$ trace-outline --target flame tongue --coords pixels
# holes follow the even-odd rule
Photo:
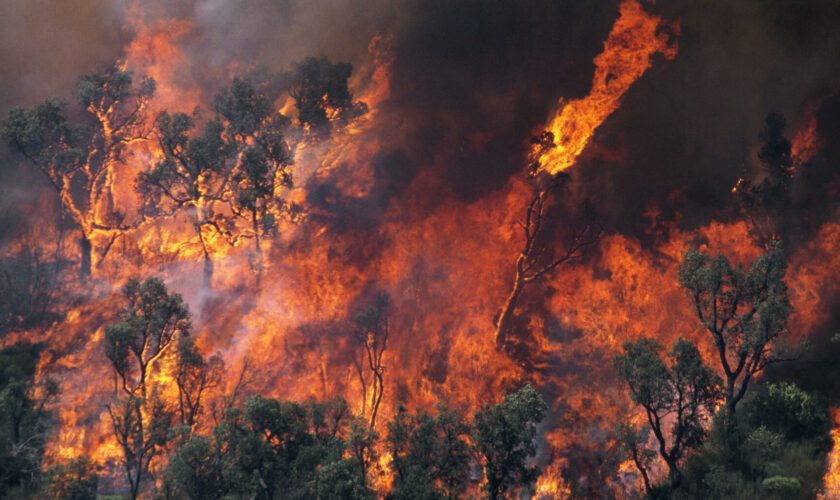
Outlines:
[[[668,32],[678,35],[679,27],[678,23],[668,23],[661,18],[645,11],[636,0],[624,0],[620,6],[620,14],[604,44],[604,49],[594,60],[596,68],[590,92],[586,97],[561,104],[559,111],[550,122],[548,129],[553,134],[556,147],[550,149],[539,156],[540,169],[555,174],[572,166],[588,143],[596,128],[613,112],[619,107],[622,98],[632,84],[651,67],[651,57],[658,52],[670,60],[676,56],[677,45],[671,42]]]

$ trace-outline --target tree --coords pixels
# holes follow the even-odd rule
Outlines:
[[[730,427],[736,423],[734,417],[738,404],[744,396],[754,375],[760,372],[769,364],[780,359],[772,352],[775,343],[785,331],[790,310],[784,278],[786,262],[780,242],[772,242],[766,252],[753,262],[749,269],[734,266],[722,255],[713,258],[696,250],[687,250],[679,269],[679,282],[690,294],[698,318],[711,335],[725,378],[724,394],[727,417]]]
[[[286,76],[289,94],[294,98],[298,113],[298,119],[302,127],[313,132],[318,136],[324,136],[330,133],[333,122],[343,125],[367,112],[367,107],[363,102],[354,101],[348,86],[348,80],[352,72],[352,66],[347,63],[332,63],[325,58],[314,58],[310,57],[298,63],[292,72]]]
[[[376,457],[375,443],[379,436],[362,418],[355,418],[351,420],[349,433],[347,439],[347,444],[353,461],[359,472],[358,478],[363,486],[367,488],[367,474],[370,467]]]
[[[204,280],[206,287],[212,283],[213,265],[208,238],[212,233],[225,233],[227,222],[224,217],[216,212],[217,205],[226,201],[231,167],[230,162],[233,153],[231,145],[224,139],[224,126],[219,120],[212,120],[205,125],[204,130],[200,135],[191,137],[195,126],[194,118],[182,113],[173,115],[163,112],[156,119],[156,136],[164,157],[149,170],[140,174],[137,181],[137,189],[145,201],[143,210],[147,215],[160,213],[162,199],[169,201],[164,213],[170,215],[183,211],[189,212],[204,258]]]
[[[597,242],[600,236],[600,231],[587,221],[571,229],[564,248],[559,253],[553,254],[551,242],[546,240],[547,221],[546,216],[552,200],[564,186],[569,177],[563,173],[553,176],[532,178],[533,193],[525,213],[525,222],[520,222],[524,235],[524,244],[516,261],[513,285],[495,323],[496,328],[494,337],[497,349],[504,349],[521,295],[526,286],[549,276],[558,268],[567,262],[580,258],[583,249]],[[533,158],[539,158],[546,149],[555,147],[552,134],[547,132],[542,136],[533,140],[536,146]],[[531,165],[531,172],[537,172],[539,164],[535,163]]]
[[[536,467],[528,465],[528,459],[536,455],[536,426],[544,418],[548,407],[540,396],[529,384],[518,391],[507,395],[500,404],[490,406],[486,405],[475,413],[473,441],[484,460],[486,483],[485,488],[491,500],[505,498],[510,492],[525,488],[531,488],[539,475],[539,471]]]
[[[669,354],[670,366],[660,357],[661,345],[651,338],[624,344],[624,354],[616,357],[615,364],[620,377],[628,386],[632,400],[644,409],[648,425],[656,440],[659,455],[666,464],[669,472],[668,481],[664,488],[666,492],[671,491],[679,486],[683,476],[679,463],[689,449],[699,446],[705,434],[704,424],[714,413],[715,405],[720,399],[720,378],[704,364],[698,350],[692,343],[680,338],[674,344]],[[644,447],[645,441],[636,430],[625,428],[622,441],[643,477],[648,495],[655,496],[660,492],[656,492],[651,484],[647,465],[650,455]],[[670,429],[666,428],[667,417],[673,420]]]
[[[178,293],[169,294],[163,281],[157,278],[150,278],[142,282],[137,279],[130,279],[123,288],[122,292],[128,303],[120,321],[105,328],[105,352],[121,383],[121,388],[127,395],[145,397],[149,372],[153,364],[164,355],[178,336],[189,336],[190,328],[189,311]]]
[[[311,489],[311,498],[319,500],[369,500],[376,498],[374,494],[366,484],[364,478],[359,476],[356,463],[349,459],[345,459],[325,464],[317,470]]]
[[[780,217],[792,207],[791,188],[801,162],[793,156],[791,142],[783,135],[787,124],[784,117],[775,113],[770,113],[766,116],[764,128],[759,135],[762,145],[757,154],[758,159],[763,169],[761,181],[757,183],[750,181],[746,176],[739,178],[733,190],[736,196],[739,208],[748,221],[755,236],[762,245],[766,245],[778,237]]]
[[[138,497],[143,480],[150,475],[150,464],[167,443],[174,416],[157,392],[153,390],[150,395],[141,397],[134,394],[118,399],[107,407],[112,424],[112,430],[118,444],[123,453],[123,464],[129,486],[130,495],[133,500]]]
[[[46,176],[56,191],[63,209],[80,228],[80,276],[83,280],[90,276],[92,243],[95,237],[102,235],[106,240],[99,253],[99,264],[105,258],[115,239],[130,227],[125,222],[125,215],[115,207],[112,192],[112,186],[116,170],[123,165],[123,155],[127,147],[136,142],[146,140],[149,133],[146,127],[148,104],[155,91],[154,80],[142,77],[136,84],[131,73],[118,65],[101,73],[83,76],[78,87],[78,99],[86,120],[75,124],[69,119],[66,104],[55,98],[29,109],[16,108],[11,110],[4,124],[4,134],[13,150],[17,151]]]
[[[121,321],[106,327],[104,348],[125,396],[116,400],[107,406],[114,434],[123,452],[124,466],[132,498],[137,498],[142,482],[149,473],[150,463],[166,444],[174,415],[154,388],[149,395],[148,385],[150,372],[179,336],[188,336],[190,329],[189,313],[179,294],[169,294],[163,282],[155,277],[142,282],[136,279],[129,280],[122,290],[127,302]]]
[[[356,326],[355,334],[356,338],[362,345],[362,349],[354,362],[362,389],[362,414],[366,414],[369,408],[369,429],[374,431],[378,412],[384,393],[384,370],[383,358],[388,345],[390,333],[392,307],[390,297],[384,292],[380,292],[375,297],[373,306],[356,316],[355,320]]]
[[[203,410],[203,397],[207,391],[216,387],[220,384],[225,364],[219,355],[215,355],[206,360],[196,346],[192,337],[181,337],[179,340],[175,368],[175,381],[178,388],[179,398],[179,411],[181,424],[192,430],[198,416]]]
[[[290,119],[271,109],[271,101],[251,80],[235,78],[230,88],[222,90],[216,98],[216,111],[226,125],[226,134],[236,151],[236,165],[232,168],[231,190],[231,206],[234,214],[247,221],[250,227],[236,236],[253,238],[254,250],[252,265],[255,270],[258,282],[263,268],[261,238],[276,231],[278,217],[287,214],[296,214],[299,210],[295,204],[286,202],[279,196],[282,189],[289,189],[293,185],[291,168],[293,154],[284,136]]]
[[[230,408],[210,436],[193,434],[181,443],[167,466],[163,493],[174,498],[286,498],[296,500],[315,498],[372,498],[359,473],[359,468],[353,458],[344,458],[345,451],[344,432],[347,426],[347,403],[339,399],[318,403],[312,402],[301,404],[256,396],[247,400],[244,405]]]
[[[819,437],[828,434],[831,428],[831,421],[826,411],[825,404],[819,401],[815,396],[804,391],[793,383],[787,382],[776,384],[768,384],[755,392],[755,396],[746,412],[746,418],[750,426],[754,428],[765,427],[784,436],[787,440],[792,441]]]
[[[48,378],[42,385],[35,382],[36,370],[43,344],[17,344],[0,350],[0,498],[24,496],[22,492],[30,489],[36,484],[40,471],[44,450],[52,423],[49,405],[58,394],[58,385]]]
[[[470,429],[466,422],[454,411],[444,406],[439,406],[436,417],[425,413],[410,415],[401,408],[388,427],[389,431],[387,440],[392,459],[391,466],[395,474],[395,485],[392,494],[395,499],[445,498],[450,499],[459,498],[468,479],[471,450],[468,440]]]
[[[231,483],[225,473],[225,453],[227,448],[224,442],[220,440],[217,432],[215,437],[201,436],[197,435],[191,436],[177,449],[167,464],[167,468],[165,473],[164,486],[167,492],[167,497],[177,498],[204,499],[213,500],[222,498],[234,489],[235,485]]]
[[[637,427],[631,424],[624,422],[617,425],[617,432],[618,442],[633,462],[637,469],[640,473],[646,493],[650,496],[654,496],[653,482],[652,484],[649,471],[651,463],[656,456],[656,452],[649,450],[646,446],[649,436],[650,430],[643,427]]]

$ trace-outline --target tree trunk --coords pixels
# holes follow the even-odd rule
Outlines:
[[[521,273],[518,268],[515,279],[513,288],[501,312],[496,325],[495,339],[497,350],[503,349],[506,341],[507,335],[510,329],[514,311],[518,303],[518,299],[524,286],[524,280]],[[519,262],[517,268],[521,267]]]
[[[255,275],[256,286],[259,290],[261,283],[261,276],[263,269],[263,257],[262,253],[258,219],[255,212],[252,217],[252,225],[254,233],[254,260],[253,264]]]
[[[82,233],[80,240],[80,251],[81,255],[80,272],[80,280],[84,282],[87,281],[91,274],[91,254],[92,246],[90,241],[86,234]]]

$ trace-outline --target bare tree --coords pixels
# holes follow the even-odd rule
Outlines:
[[[560,266],[572,260],[579,258],[583,249],[595,243],[600,236],[600,229],[588,223],[574,228],[564,249],[558,254],[553,254],[545,234],[547,212],[552,198],[564,181],[565,177],[552,177],[545,187],[540,187],[538,179],[535,179],[533,196],[527,207],[524,222],[520,222],[524,235],[524,244],[515,264],[515,274],[511,291],[503,306],[496,322],[495,341],[497,349],[504,349],[512,324],[513,317],[521,295],[526,286],[549,276]]]
[[[362,345],[362,349],[354,362],[362,389],[362,414],[369,413],[369,429],[374,431],[378,412],[384,393],[384,370],[383,358],[388,345],[391,323],[391,301],[386,293],[382,292],[376,296],[374,305],[356,317],[356,337]]]

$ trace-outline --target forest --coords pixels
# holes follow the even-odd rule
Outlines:
[[[0,7],[0,182],[0,498],[31,499],[707,499],[840,499],[840,169],[840,62],[840,2],[657,3],[640,0],[511,2],[224,0],[10,1]]]

